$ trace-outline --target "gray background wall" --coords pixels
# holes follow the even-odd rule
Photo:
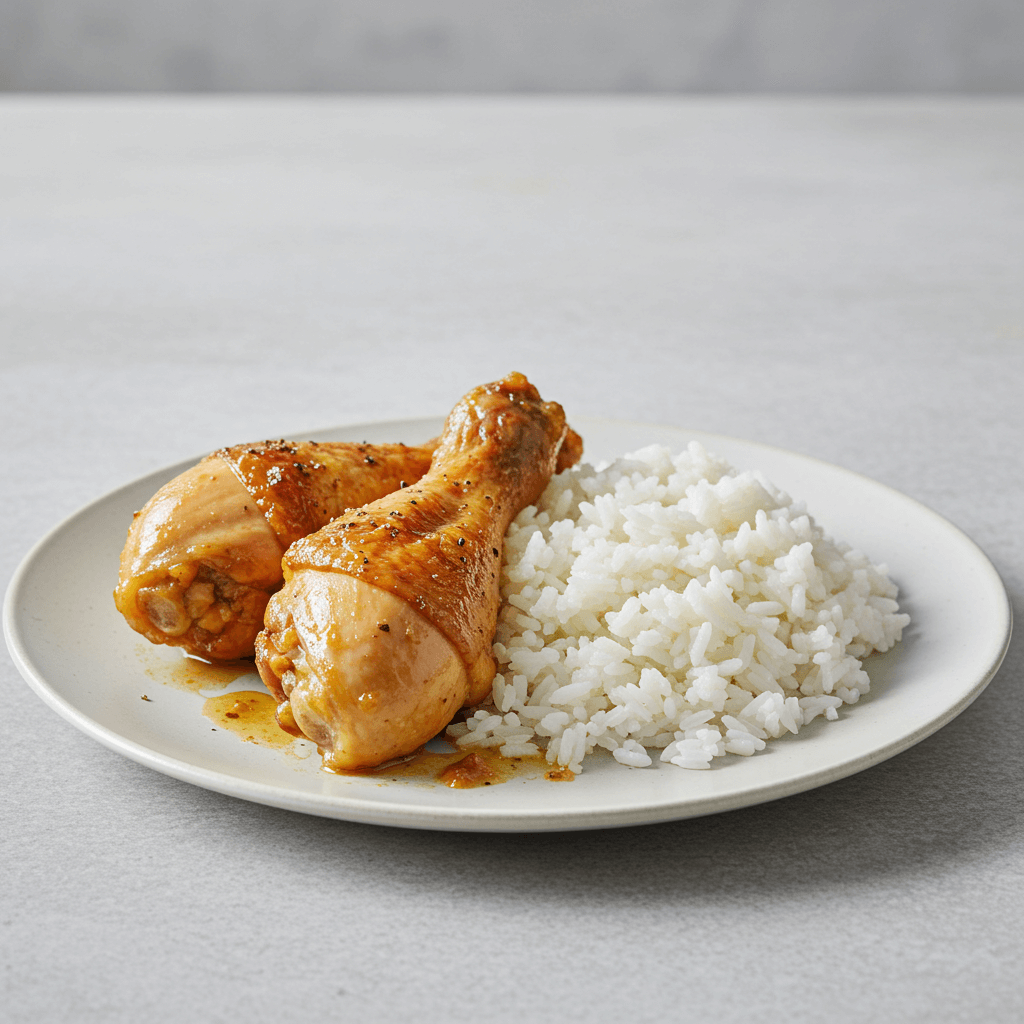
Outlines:
[[[1024,89],[1024,0],[328,0],[0,0],[0,90],[480,91],[1018,92]]]

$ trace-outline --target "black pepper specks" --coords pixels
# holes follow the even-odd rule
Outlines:
[[[497,548],[492,548],[492,552],[495,557],[499,557],[500,553]]]
[[[365,463],[369,465],[377,465],[375,460],[371,455],[366,455],[364,459]]]
[[[461,537],[460,537],[457,542],[460,547],[465,545],[465,538]]]
[[[390,632],[390,627],[388,623],[380,623],[378,627],[381,631],[386,632]]]

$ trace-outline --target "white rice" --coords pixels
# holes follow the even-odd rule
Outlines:
[[[579,772],[588,752],[605,747],[623,766],[647,767],[654,757],[684,768],[705,769],[725,754],[752,755],[773,738],[794,732],[820,715],[835,721],[840,705],[854,703],[871,688],[860,660],[897,642],[910,617],[899,613],[896,588],[883,565],[872,565],[863,554],[828,538],[804,509],[755,472],[739,472],[695,443],[678,456],[663,446],[650,446],[600,468],[585,464],[554,477],[538,503],[519,514],[506,536],[501,588],[503,601],[494,647],[498,670],[490,699],[465,722],[451,725],[447,733],[461,746],[497,747],[506,757],[545,753],[548,762]]]

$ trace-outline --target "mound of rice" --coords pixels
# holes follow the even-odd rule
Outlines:
[[[864,555],[828,538],[804,509],[754,471],[739,472],[695,443],[678,456],[663,446],[650,446],[600,468],[584,464],[553,479],[538,503],[519,514],[506,537],[501,587],[503,600],[494,649],[499,668],[489,702],[447,732],[460,747],[498,747],[506,757],[545,753],[549,762],[578,772],[594,747],[606,748],[624,766],[646,767],[653,756],[684,768],[703,769],[725,754],[753,755],[771,738],[794,732],[820,715],[834,720],[842,703],[854,704],[871,687],[860,660],[897,642],[910,617],[899,613],[896,588],[883,566],[872,565]]]

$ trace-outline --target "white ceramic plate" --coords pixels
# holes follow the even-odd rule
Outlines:
[[[858,705],[842,708],[837,723],[818,721],[751,758],[717,758],[711,770],[695,771],[660,764],[648,769],[624,769],[609,758],[599,758],[570,784],[525,777],[487,788],[453,790],[435,783],[335,776],[319,771],[317,755],[302,757],[240,741],[234,734],[209,727],[199,694],[153,682],[153,667],[182,656],[175,650],[150,646],[127,627],[112,605],[118,558],[133,511],[192,461],[147,476],[92,503],[56,528],[29,553],[12,580],[4,606],[4,630],[13,658],[29,684],[45,702],[79,729],[112,749],[170,776],[239,798],[311,814],[372,823],[447,830],[528,831],[599,828],[685,818],[746,806],[800,792],[858,772],[910,747],[949,722],[977,697],[997,671],[1009,641],[1012,617],[1005,589],[988,559],[963,533],[922,505],[869,479],[806,457],[754,443],[674,428],[591,419],[573,420],[585,441],[590,462],[656,442],[680,449],[693,438],[740,468],[758,468],[796,500],[803,500],[826,531],[887,564],[900,589],[901,607],[913,617],[900,645],[867,661],[873,692]],[[323,431],[317,439],[420,442],[439,432],[441,419],[354,426]],[[258,676],[238,680],[231,689],[258,689]]]

